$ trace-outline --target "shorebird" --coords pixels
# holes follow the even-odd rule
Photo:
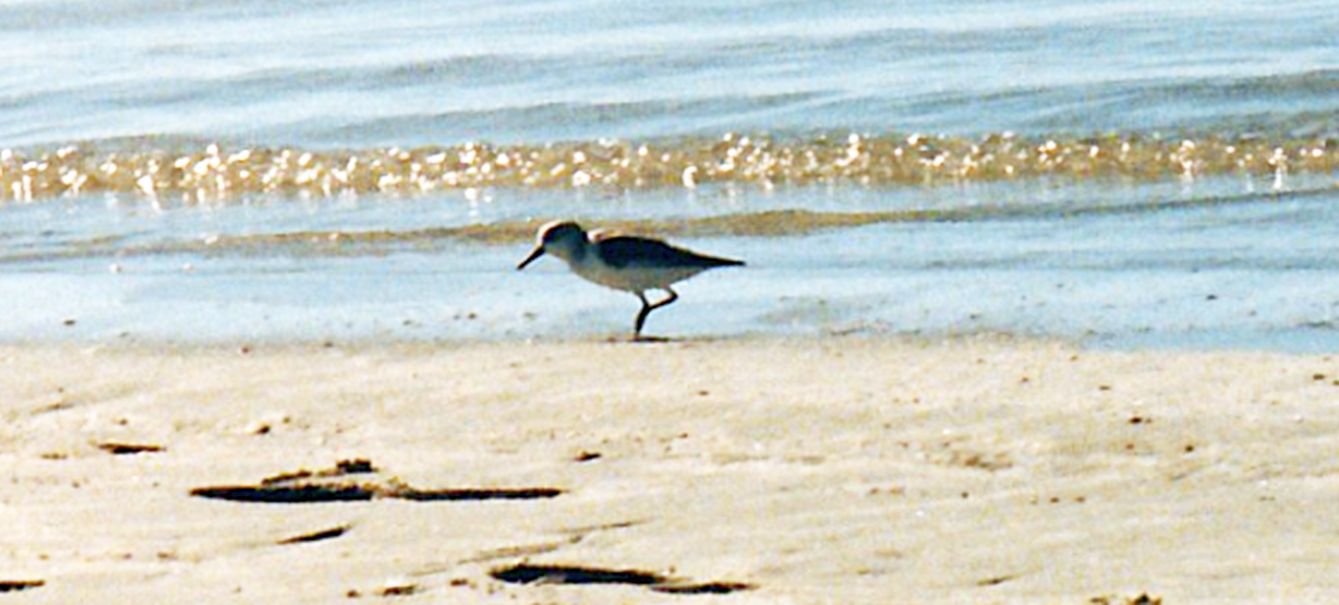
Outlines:
[[[649,312],[675,302],[679,296],[670,286],[704,271],[716,267],[745,265],[743,261],[708,256],[671,245],[661,240],[639,237],[612,235],[599,231],[587,232],[573,221],[554,221],[541,226],[538,231],[536,248],[516,267],[521,270],[543,255],[549,254],[565,261],[573,272],[590,282],[635,294],[643,304],[634,323],[634,340],[642,340],[641,332]],[[667,293],[667,298],[653,304],[646,297],[647,290],[661,290]]]

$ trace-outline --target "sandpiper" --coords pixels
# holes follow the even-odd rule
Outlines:
[[[673,303],[678,297],[671,285],[711,268],[744,265],[742,261],[702,255],[655,239],[639,237],[611,235],[597,230],[589,233],[573,221],[554,221],[544,225],[538,230],[536,248],[517,266],[519,271],[546,253],[564,260],[577,275],[593,283],[635,294],[643,304],[635,320],[634,339],[639,341],[644,323],[650,311]],[[662,290],[668,294],[667,298],[653,304],[646,297],[647,290]]]

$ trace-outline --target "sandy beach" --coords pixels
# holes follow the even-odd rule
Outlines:
[[[228,346],[8,345],[0,349],[0,460],[5,537],[0,566],[6,602],[171,603],[181,602],[324,603],[375,600],[470,603],[1068,603],[1156,601],[1167,603],[1314,603],[1339,593],[1339,359],[1252,352],[1096,352],[1062,344],[983,336],[937,342],[861,338],[789,339],[768,337],[644,344],[598,342]],[[272,503],[200,497],[192,489],[247,485],[280,498],[352,493],[352,501]]]

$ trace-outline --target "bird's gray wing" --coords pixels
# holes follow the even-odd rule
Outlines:
[[[605,264],[617,268],[633,266],[690,267],[708,268],[712,267],[743,264],[739,261],[702,255],[685,249],[679,248],[658,240],[631,236],[614,236],[599,241],[596,246],[597,253]]]

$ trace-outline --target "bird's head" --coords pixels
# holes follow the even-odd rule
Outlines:
[[[536,238],[536,245],[532,252],[518,265],[517,269],[521,270],[544,254],[551,254],[565,260],[570,260],[580,253],[588,243],[586,232],[576,223],[572,221],[554,221],[539,227]]]

